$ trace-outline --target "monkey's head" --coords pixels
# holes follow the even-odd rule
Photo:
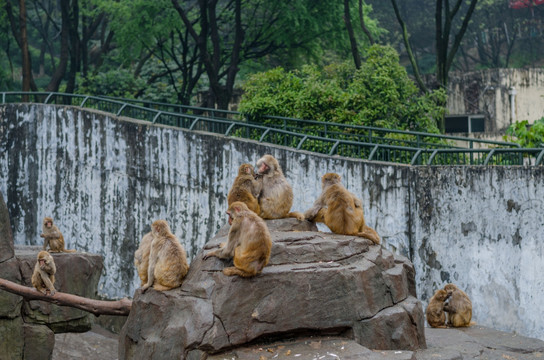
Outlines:
[[[275,171],[280,171],[278,172],[282,173],[281,169],[277,160],[271,155],[267,154],[257,161],[257,173],[260,175],[269,175],[267,174],[273,175]]]
[[[451,295],[454,291],[458,289],[456,285],[452,283],[450,283],[444,286],[444,290],[446,291]]]
[[[254,176],[254,169],[252,165],[250,164],[244,163],[246,164],[242,164],[239,168],[238,175],[250,175]]]
[[[152,232],[154,236],[158,235],[163,236],[165,236],[171,233],[171,231],[167,222],[168,221],[162,220],[157,220],[153,222],[152,227]]]
[[[37,256],[38,264],[39,262],[39,267],[42,269],[50,264],[52,260],[52,256],[46,251],[40,251]]]
[[[43,226],[45,226],[47,228],[51,228],[53,225],[53,219],[50,217],[44,217],[43,222]]]
[[[439,289],[435,292],[434,296],[437,300],[442,301],[446,301],[451,295],[452,294],[443,289]]]
[[[228,219],[229,225],[232,225],[233,220],[238,217],[239,217],[241,213],[246,211],[250,211],[246,204],[242,202],[233,202],[229,207],[227,211],[227,213],[229,217]]]
[[[328,186],[336,184],[341,183],[341,176],[335,173],[326,173],[326,174],[322,176],[322,188],[324,188]]]

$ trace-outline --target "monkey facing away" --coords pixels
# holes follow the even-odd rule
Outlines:
[[[181,286],[183,279],[187,273],[189,268],[186,257],[185,251],[176,236],[172,233],[168,224],[165,220],[156,220],[152,225],[152,237],[149,254],[149,260],[147,277],[147,281],[141,288],[143,293],[150,287],[160,291],[169,290]]]
[[[44,237],[43,250],[47,250],[47,246],[49,246],[51,252],[76,252],[76,250],[69,250],[65,249],[65,245],[64,238],[61,232],[57,226],[53,224],[53,219],[50,217],[44,217],[42,225],[42,232],[39,237]]]
[[[244,202],[248,207],[249,209],[257,214],[260,214],[261,210],[259,205],[258,198],[262,188],[262,181],[255,179],[254,167],[250,164],[242,164],[239,168],[238,174],[228,194],[228,205],[230,206],[233,202],[238,201]]]
[[[53,257],[46,251],[40,251],[37,256],[37,261],[34,267],[34,270],[31,279],[32,284],[37,290],[46,295],[48,291],[53,296],[56,292],[54,285],[55,279],[54,275],[56,272],[56,268]]]
[[[141,280],[141,287],[147,283],[148,279],[149,258],[151,245],[153,238],[152,231],[143,236],[138,249],[135,251],[134,258],[134,263],[136,267],[139,276]]]
[[[431,298],[427,307],[426,312],[426,318],[428,323],[431,327],[438,328],[446,328],[446,315],[444,309],[445,302],[451,295],[446,290],[442,289],[438,289]]]
[[[227,210],[231,227],[228,236],[228,240],[226,244],[222,243],[221,248],[210,252],[205,255],[204,259],[211,257],[217,257],[222,259],[233,258],[234,267],[228,267],[223,269],[223,273],[228,276],[237,275],[244,277],[251,277],[259,274],[268,263],[270,256],[272,244],[271,237],[267,226],[264,220],[254,213],[242,202],[234,202]]]
[[[304,217],[310,221],[325,223],[333,233],[348,235],[357,235],[368,239],[372,241],[376,244],[380,244],[380,238],[376,231],[366,225],[361,200],[356,197],[343,186],[340,175],[333,173],[328,173],[322,176],[322,192],[311,208],[304,213]]]
[[[472,304],[470,299],[467,294],[455,285],[451,283],[444,286],[444,290],[451,296],[448,302],[444,307],[444,311],[446,311],[448,320],[446,325],[454,327],[465,327],[471,325],[472,311]]]
[[[259,199],[259,203],[261,211],[259,215],[264,219],[277,219],[289,217],[293,217],[303,221],[303,214],[299,212],[290,212],[293,201],[293,191],[291,186],[287,181],[277,160],[271,155],[267,154],[257,161],[257,172],[262,178],[262,190]]]

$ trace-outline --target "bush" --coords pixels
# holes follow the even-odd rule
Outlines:
[[[516,142],[525,148],[539,148],[544,147],[544,117],[535,122],[531,127],[527,120],[520,121],[510,125],[506,131],[506,135],[502,138],[505,139],[503,140]]]
[[[321,69],[314,65],[304,66],[301,70],[289,72],[279,68],[253,75],[243,86],[244,92],[240,105],[240,111],[255,120],[266,124],[270,121],[262,118],[264,114],[312,120],[381,127],[395,129],[439,133],[435,120],[442,117],[445,110],[440,104],[445,104],[446,94],[442,89],[421,96],[417,87],[400,64],[397,52],[389,46],[374,45],[368,49],[365,61],[358,71],[350,63],[332,64]]]

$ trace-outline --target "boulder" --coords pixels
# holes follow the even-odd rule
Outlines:
[[[57,269],[54,286],[56,290],[88,298],[96,298],[99,279],[103,266],[103,261],[101,255],[79,252],[72,253],[52,253]],[[58,306],[52,303],[44,301],[33,300],[23,302],[23,315],[26,323],[47,324],[55,333],[70,332],[82,332],[90,330],[93,323],[94,315],[79,309],[65,306]],[[42,250],[41,246],[15,246],[15,255],[19,262],[22,276],[21,284],[32,287],[31,278],[38,252]]]
[[[176,358],[197,359],[251,343],[309,336],[338,336],[355,340],[358,344],[371,349],[398,350],[414,350],[426,347],[424,332],[424,320],[422,304],[416,299],[414,268],[408,259],[390,252],[364,238],[312,231],[304,229],[292,230],[293,219],[268,221],[273,243],[271,259],[261,274],[253,278],[227,277],[221,271],[232,262],[213,258],[203,261],[203,254],[227,240],[228,226],[221,229],[218,233],[193,260],[188,275],[180,288],[162,292],[150,289],[145,293],[136,291],[131,312],[120,335],[119,359],[167,359]]]
[[[8,209],[4,201],[2,193],[0,193],[0,263],[5,261],[5,260],[13,258],[14,254],[14,245],[12,232],[10,222]]]

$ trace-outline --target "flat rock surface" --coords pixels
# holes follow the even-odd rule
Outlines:
[[[366,348],[349,339],[334,337],[326,337],[297,339],[257,345],[235,349],[222,354],[209,357],[208,360],[259,360],[268,359],[317,360],[340,359],[344,360],[367,359],[392,359],[401,360],[405,359],[420,360],[434,359],[447,360],[467,359],[512,360],[544,359],[544,341],[475,325],[469,328],[455,329],[439,329],[425,328],[425,332],[428,348],[417,352],[407,351],[373,351]],[[92,330],[86,333],[71,333],[54,335],[56,342],[52,360],[71,360],[75,359],[98,360],[113,360],[117,358],[118,336],[96,326]]]

